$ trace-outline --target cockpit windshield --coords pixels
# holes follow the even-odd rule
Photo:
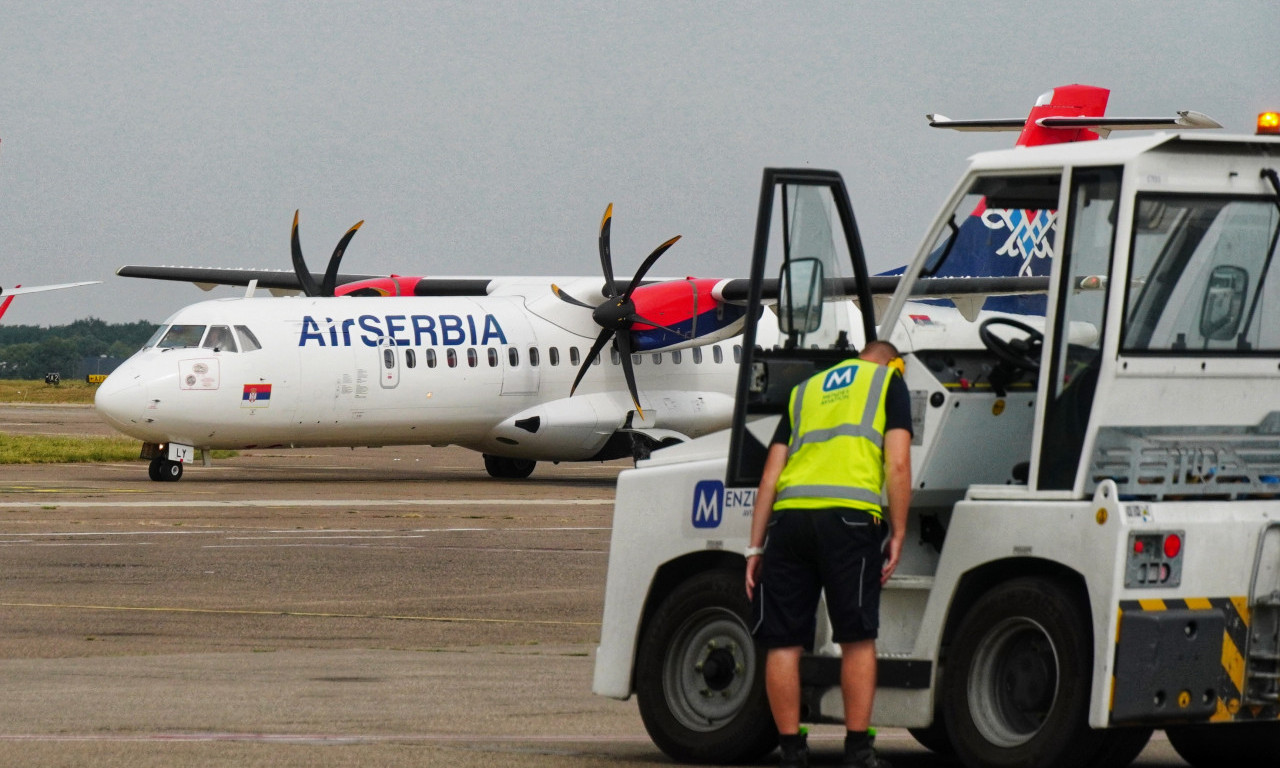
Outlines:
[[[154,347],[162,349],[199,347],[221,352],[249,352],[261,349],[261,345],[255,335],[247,326],[239,325],[234,326],[218,325],[209,326],[186,324],[176,324],[160,328],[147,343],[146,347]]]

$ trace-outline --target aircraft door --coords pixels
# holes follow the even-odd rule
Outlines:
[[[400,366],[399,357],[400,351],[392,338],[384,336],[379,338],[379,342],[376,351],[379,357],[380,384],[383,389],[393,389],[398,386],[400,378]]]
[[[497,350],[499,354],[502,373],[501,395],[528,395],[538,393],[540,385],[540,365],[543,361],[539,359],[538,347],[537,338],[523,308],[513,312],[504,313],[501,319],[502,326],[505,330],[507,343]]]

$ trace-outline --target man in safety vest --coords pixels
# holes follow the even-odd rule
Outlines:
[[[800,728],[800,659],[805,645],[813,642],[819,593],[824,590],[833,634],[842,651],[841,681],[847,732],[843,766],[888,768],[876,753],[869,728],[876,683],[875,639],[878,633],[880,587],[896,570],[904,541],[911,489],[910,447],[912,438],[910,399],[896,348],[885,341],[868,342],[858,359],[847,360],[804,381],[792,391],[788,416],[782,419],[771,443],[755,503],[746,570],[746,591],[753,604],[753,635],[767,651],[765,676],[768,699],[780,735],[782,767],[806,768],[809,750]],[[885,544],[882,496],[888,499],[889,537]]]

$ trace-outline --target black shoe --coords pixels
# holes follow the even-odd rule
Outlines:
[[[808,768],[809,750],[807,744],[807,738],[806,734],[801,734],[794,740],[783,738],[780,744],[780,768]]]
[[[840,768],[893,768],[889,762],[879,757],[873,746],[868,746],[854,753],[846,752]]]

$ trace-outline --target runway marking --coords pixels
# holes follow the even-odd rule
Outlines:
[[[270,743],[325,744],[337,745],[406,742],[434,742],[480,744],[534,743],[538,744],[585,743],[620,743],[637,744],[650,743],[650,738],[645,734],[608,736],[598,734],[584,735],[564,734],[558,735],[452,734],[283,734],[229,732],[207,733],[98,734],[0,734],[0,742],[208,742],[241,741]]]
[[[123,501],[115,502],[82,501],[57,503],[58,508],[106,508],[119,507],[142,508],[227,508],[250,507],[272,508],[279,507],[383,507],[424,506],[432,507],[449,506],[498,506],[515,503],[525,506],[590,506],[613,505],[614,499],[529,499],[507,498],[499,499],[293,499],[268,500],[264,499],[226,500]],[[49,502],[7,502],[0,502],[2,508],[43,508],[49,506]]]
[[[287,538],[316,538],[325,539],[354,538],[424,538],[418,534],[434,533],[501,532],[505,533],[610,531],[610,527],[598,526],[503,527],[489,528],[469,526],[463,527],[417,528],[402,531],[395,529],[310,529],[268,530],[261,533],[274,535],[253,536],[254,530],[206,529],[110,531],[55,531],[12,533],[0,533],[0,536],[23,537],[19,539],[0,539],[0,544],[30,544],[43,537],[69,538],[74,537],[165,536],[224,536],[231,540],[279,540]]]
[[[123,606],[75,604],[0,602],[0,607],[15,608],[44,608],[49,609],[152,613],[165,613],[211,615],[270,616],[308,618],[369,619],[442,623],[558,626],[601,627],[601,622],[589,622],[557,620],[507,619],[467,617],[401,615],[312,612],[283,610],[213,609],[171,607]]]

